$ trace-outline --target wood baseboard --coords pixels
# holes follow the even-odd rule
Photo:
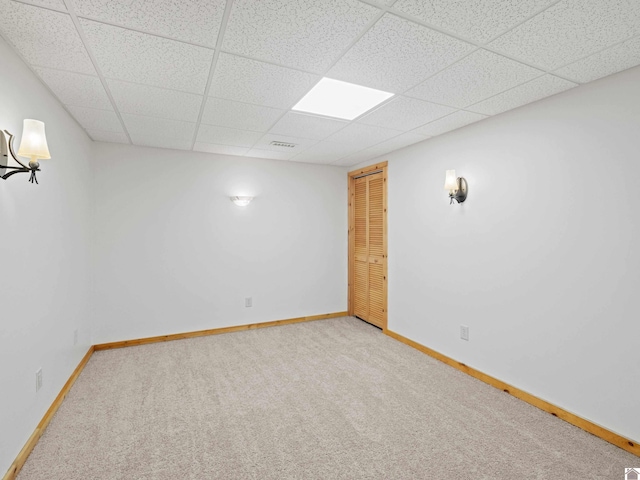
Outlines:
[[[318,315],[279,320],[235,326],[189,332],[136,339],[93,345],[96,351],[142,345],[161,342],[177,340],[228,333],[253,329],[298,323],[319,320],[335,318],[349,315],[346,311]]]
[[[14,480],[42,435],[65,398],[92,355],[95,347],[91,346],[68,380],[62,388],[58,395],[45,414],[7,472],[2,480]]]
[[[442,354],[392,331],[384,330],[385,334],[434,358],[448,365],[484,382],[557,417],[596,436],[635,455],[640,456],[640,448],[639,444],[602,427],[524,391],[510,385]]]

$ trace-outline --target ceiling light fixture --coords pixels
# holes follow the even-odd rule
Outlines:
[[[332,79],[324,77],[320,80],[291,110],[338,118],[348,120],[352,120],[373,108],[394,95],[393,93],[386,92],[367,87]]]
[[[13,142],[14,136],[6,130],[0,132],[0,177],[5,180],[17,173],[30,173],[29,182],[38,184],[35,172],[40,171],[38,159],[49,159],[51,158],[47,143],[45,132],[45,126],[43,122],[37,120],[25,119],[23,123],[23,133],[22,138],[18,152],[18,155],[31,158],[27,165],[20,160],[15,153],[13,147]],[[19,166],[9,165],[9,155]]]
[[[243,207],[247,206],[254,198],[255,197],[247,196],[234,196],[230,197],[230,199],[234,204],[238,206]]]

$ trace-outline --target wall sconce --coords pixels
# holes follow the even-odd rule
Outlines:
[[[23,123],[23,133],[22,138],[18,152],[18,155],[31,158],[27,165],[19,160],[14,151],[13,146],[13,142],[14,136],[6,130],[0,133],[0,177],[5,180],[17,173],[30,173],[29,182],[38,184],[35,172],[40,171],[38,159],[51,159],[45,133],[45,126],[43,122],[37,120],[25,119]],[[9,165],[9,154],[19,166]]]
[[[247,196],[234,196],[230,197],[230,199],[234,204],[238,206],[243,207],[247,206],[254,198],[255,197]]]
[[[467,194],[468,189],[466,180],[462,177],[457,177],[455,170],[447,170],[446,175],[444,188],[449,191],[450,203],[451,205],[455,199],[458,204],[462,203],[466,200]]]

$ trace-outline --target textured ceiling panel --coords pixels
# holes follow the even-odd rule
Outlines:
[[[548,69],[554,69],[575,61],[632,36],[640,33],[640,0],[563,0],[531,19],[490,43],[490,47],[512,56]]]
[[[552,75],[545,75],[536,79],[490,98],[486,100],[468,107],[467,110],[488,115],[495,115],[561,92],[577,86],[576,84]]]
[[[97,20],[115,24],[188,42],[213,47],[215,46],[225,7],[225,0],[152,0],[148,1],[116,0],[80,0],[75,3],[78,15],[92,17]]]
[[[387,140],[365,150],[367,152],[373,155],[378,156],[425,140],[429,137],[412,132],[408,132]]]
[[[213,56],[212,50],[154,36],[82,19],[81,24],[104,77],[200,94],[204,94]]]
[[[484,115],[463,111],[458,111],[448,116],[428,124],[413,131],[413,133],[428,136],[435,136],[459,128],[484,119],[489,117]]]
[[[308,71],[322,73],[361,32],[367,25],[381,10],[355,0],[235,0],[225,34],[223,48],[228,51]]]
[[[399,94],[449,65],[474,49],[472,45],[390,14],[385,14],[336,64],[326,76]]]
[[[27,0],[26,3],[28,3],[39,6],[66,11],[66,6],[63,0]]]
[[[343,158],[338,161],[343,165],[352,165],[373,159],[385,154],[425,140],[429,138],[412,132],[408,132],[370,147],[356,153]]]
[[[480,0],[462,1],[440,0],[398,0],[392,7],[413,16],[431,25],[456,34],[473,41],[483,43],[508,30],[537,12],[541,9],[552,4],[556,0]]]
[[[264,150],[287,153],[285,152],[292,153],[289,158],[301,152],[307,148],[319,142],[318,140],[295,137],[281,135],[265,134],[253,146],[254,149]],[[272,142],[284,142],[296,145],[293,147],[287,147],[276,145],[272,145]]]
[[[99,78],[94,76],[39,67],[35,67],[34,70],[51,89],[64,104],[106,110],[114,110],[111,103]]]
[[[330,164],[336,166],[351,167],[366,160],[359,160],[359,158],[366,158],[366,156],[357,156],[353,155],[353,156],[344,157]]]
[[[629,40],[571,64],[558,70],[554,73],[581,83],[586,83],[623,70],[636,66],[640,64],[640,36]]]
[[[250,148],[244,147],[239,147],[226,145],[222,145],[212,144],[201,142],[196,142],[194,146],[194,150],[200,152],[221,154],[242,156],[248,152]]]
[[[0,5],[2,7],[0,29],[5,37],[9,40],[32,66],[41,66],[95,75],[95,69],[81,39],[69,15],[15,2],[2,1]]]
[[[311,115],[288,112],[285,116],[278,121],[268,133],[302,137],[303,138],[322,139],[332,134],[345,127],[350,122]]]
[[[203,97],[195,94],[130,83],[116,80],[108,80],[108,85],[118,109],[123,113],[131,113],[148,116],[193,122],[197,121]]]
[[[68,106],[67,108],[81,125],[88,130],[93,130],[124,133],[123,130],[122,125],[115,112],[111,111],[74,106]]]
[[[295,154],[295,152],[281,151],[276,151],[256,149],[250,149],[245,155],[245,156],[261,158],[279,160],[290,160]]]
[[[359,123],[384,127],[390,127],[397,130],[407,131],[454,112],[456,110],[449,107],[438,105],[413,98],[399,96],[358,120]]]
[[[318,76],[283,67],[273,65],[228,54],[221,53],[218,60],[210,92],[211,96],[271,107],[289,109],[321,78]]]
[[[438,103],[461,108],[482,100],[541,75],[544,72],[485,50],[479,50],[421,84],[407,93],[407,95]]]
[[[191,140],[178,139],[165,137],[157,135],[140,133],[135,135],[135,140],[132,140],[135,145],[180,150],[191,150]]]
[[[202,119],[202,124],[208,124],[243,130],[248,130],[260,132],[266,132],[275,123],[278,118],[284,114],[284,110],[244,103],[228,100],[209,97],[206,104]]]
[[[356,151],[366,148],[403,133],[402,131],[367,125],[353,123],[326,139],[332,143],[341,143],[351,146]]]
[[[258,132],[234,129],[223,127],[207,125],[201,124],[196,141],[206,143],[250,148],[264,133]]]
[[[107,142],[114,143],[122,143],[126,144],[130,143],[125,133],[121,132],[109,132],[94,130],[88,130],[87,132],[91,138],[95,141]]]
[[[180,140],[188,142],[192,141],[195,131],[196,124],[191,122],[185,122],[176,120],[164,119],[150,117],[123,113],[122,116],[126,127],[131,137],[133,143],[138,145],[147,144],[152,138]]]
[[[293,161],[309,163],[317,163],[326,164],[331,163],[345,156],[354,153],[357,148],[355,146],[343,143],[335,143],[327,141],[322,141],[306,149],[292,158]]]

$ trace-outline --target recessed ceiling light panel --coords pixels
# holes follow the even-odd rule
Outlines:
[[[395,94],[324,77],[294,106],[292,110],[349,120],[356,118],[394,95]]]

